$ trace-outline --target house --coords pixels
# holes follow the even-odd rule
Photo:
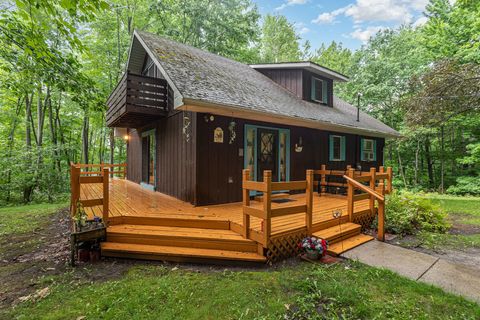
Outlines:
[[[108,103],[107,126],[128,128],[127,179],[195,205],[207,205],[236,202],[242,200],[241,169],[249,168],[252,180],[261,180],[263,170],[272,170],[272,181],[287,181],[304,179],[306,169],[320,168],[321,163],[332,169],[344,169],[349,165],[363,170],[382,165],[385,138],[399,136],[395,130],[361,111],[357,117],[357,108],[334,96],[334,82],[349,81],[346,76],[311,62],[301,62],[247,65],[145,32],[135,31],[127,65],[127,91],[125,91],[125,78],[114,91]],[[153,88],[149,91],[137,91],[142,88]],[[129,95],[126,99],[118,100],[125,94]]]
[[[334,83],[349,81],[346,76],[311,62],[297,62],[247,65],[145,32],[134,31],[125,73],[108,99],[107,125],[127,139],[127,160],[125,180],[116,179],[109,181],[109,175],[104,173],[97,177],[88,177],[92,171],[80,172],[84,168],[106,165],[71,165],[73,209],[80,200],[90,216],[102,214],[107,225],[107,241],[102,244],[102,254],[106,256],[184,261],[273,261],[295,254],[299,240],[310,234],[330,240],[330,253],[338,254],[374,238],[361,233],[362,226],[370,226],[374,217],[378,218],[378,239],[383,240],[384,194],[392,189],[392,170],[383,168],[383,151],[386,138],[396,138],[398,132],[334,95]]]

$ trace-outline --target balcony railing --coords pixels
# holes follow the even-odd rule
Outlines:
[[[168,112],[169,88],[166,80],[162,79],[133,74],[127,71],[121,79],[107,101],[108,110],[106,114],[106,122],[109,127],[120,127],[137,128],[159,118],[166,116]]]

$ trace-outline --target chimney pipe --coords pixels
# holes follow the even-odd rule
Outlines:
[[[356,121],[359,122],[360,120],[360,99],[362,95],[360,92],[357,95],[357,117]]]

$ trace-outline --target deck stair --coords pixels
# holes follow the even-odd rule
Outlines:
[[[373,237],[361,233],[361,225],[353,223],[348,222],[346,223],[342,223],[338,225],[318,231],[313,233],[313,236],[325,239],[329,242],[329,247],[327,252],[332,255],[338,255],[373,239]]]
[[[182,221],[172,224],[172,219],[165,221],[157,219],[150,224],[134,224],[131,219],[126,223],[112,225],[107,228],[107,241],[101,244],[102,256],[186,262],[211,262],[218,263],[230,261],[265,262],[266,258],[258,252],[258,246],[256,242],[244,238],[239,234],[231,230],[223,228],[221,223],[218,224],[218,229],[194,227],[196,222],[190,220],[191,224],[186,224]]]

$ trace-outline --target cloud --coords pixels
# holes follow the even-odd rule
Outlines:
[[[386,29],[385,27],[381,26],[370,26],[364,29],[360,28],[355,29],[350,35],[351,38],[357,39],[365,43],[373,36],[379,31]]]
[[[295,23],[294,25],[298,33],[301,35],[309,32],[311,30],[307,27],[306,27],[305,23],[301,22],[297,22],[299,23]]]
[[[414,27],[418,27],[423,25],[428,21],[428,17],[423,16],[419,18],[418,18],[413,24]]]
[[[428,2],[428,0],[356,0],[354,4],[349,5],[330,12],[321,13],[316,19],[312,20],[313,23],[322,24],[331,24],[336,22],[336,17],[342,15],[353,18],[354,23],[359,23],[377,21],[404,23],[410,23],[413,19],[414,13],[423,10]]]
[[[274,10],[279,11],[284,9],[289,6],[298,5],[302,5],[307,3],[309,1],[307,0],[288,0]]]

